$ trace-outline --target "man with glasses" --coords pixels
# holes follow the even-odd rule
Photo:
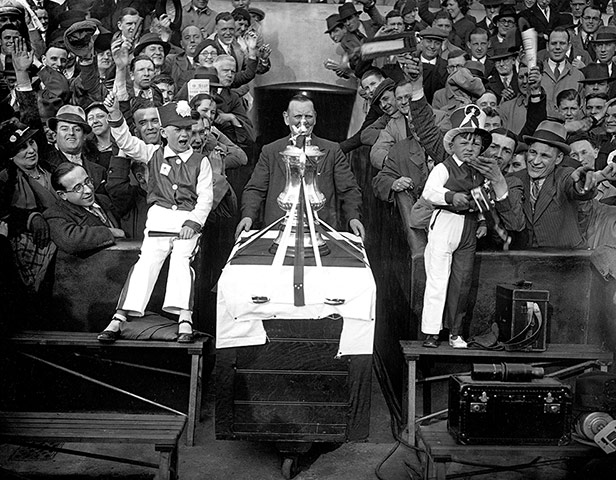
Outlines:
[[[572,45],[579,44],[582,48],[588,52],[592,60],[596,61],[596,54],[593,42],[596,33],[600,26],[603,26],[600,9],[595,6],[587,6],[583,9],[583,13],[580,24],[574,29],[575,35],[572,36]]]
[[[461,68],[463,68],[468,60],[469,55],[463,50],[453,46],[452,49],[448,52],[447,63],[447,77],[449,78]],[[433,98],[432,105],[433,108],[438,110],[443,108],[450,103],[452,92],[447,93],[447,88],[445,87],[436,91]]]
[[[83,167],[71,162],[64,162],[57,166],[51,177],[51,183],[60,198],[56,204],[45,211],[44,216],[49,225],[51,238],[61,251],[75,255],[88,255],[114,244],[116,239],[125,237],[124,231],[118,228],[118,224],[111,210],[111,204],[107,197],[95,195],[92,180]]]

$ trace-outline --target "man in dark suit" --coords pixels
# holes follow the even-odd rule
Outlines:
[[[576,169],[560,165],[564,157],[570,153],[570,148],[566,141],[566,130],[563,124],[547,120],[539,124],[533,136],[523,136],[525,143],[529,145],[526,170],[514,173],[513,176],[521,180],[524,191],[523,210],[526,221],[526,227],[514,240],[513,245],[519,248],[544,247],[557,248],[585,248],[585,243],[580,233],[578,222],[578,201],[588,200],[594,197],[596,193],[594,172],[590,171],[588,167],[580,167]]]
[[[497,47],[491,59],[495,62],[495,70],[489,78],[486,89],[494,92],[498,96],[499,102],[510,100],[516,97],[520,92],[518,85],[517,73],[515,67],[515,58],[517,55],[515,48],[510,48]]]
[[[243,231],[249,231],[259,218],[260,209],[264,207],[264,224],[268,225],[285,215],[285,211],[280,208],[277,202],[278,195],[284,190],[286,183],[286,170],[280,152],[300,135],[305,136],[307,142],[318,147],[324,154],[319,161],[318,185],[325,198],[325,205],[319,212],[319,217],[334,228],[344,228],[337,217],[337,204],[340,200],[342,211],[348,230],[364,239],[365,229],[361,222],[361,211],[362,197],[360,189],[351,171],[349,162],[336,143],[316,137],[312,132],[316,122],[316,113],[312,102],[307,96],[297,95],[289,103],[287,111],[283,113],[284,120],[290,130],[290,137],[285,137],[264,146],[252,175],[243,192],[241,210],[242,219],[236,230],[236,237]]]
[[[49,225],[51,237],[60,250],[76,255],[87,255],[114,244],[116,238],[124,238],[124,232],[118,228],[118,223],[109,209],[105,210],[104,206],[110,206],[109,200],[102,196],[95,196],[92,180],[83,167],[70,162],[66,162],[59,165],[52,175],[52,185],[56,190],[60,198],[55,206],[48,208],[43,214]]]
[[[571,43],[576,46],[585,50],[590,56],[593,61],[596,60],[596,54],[593,42],[594,37],[597,31],[603,24],[600,11],[598,7],[594,5],[584,7],[584,9],[580,24],[572,30],[574,34],[571,39]]]
[[[499,13],[501,6],[504,2],[501,0],[480,0],[480,2],[484,7],[485,11],[485,15],[484,19],[477,23],[477,27],[481,28],[488,32],[489,36],[496,35],[497,29],[494,19]]]
[[[420,58],[423,66],[423,83],[424,93],[429,103],[432,103],[434,93],[445,86],[445,82],[447,78],[447,62],[440,56],[443,41],[447,38],[447,33],[439,28],[430,27],[420,32],[421,42],[421,54]]]
[[[572,16],[568,13],[560,13],[559,9],[551,7],[551,0],[538,0],[533,6],[521,12],[519,16],[527,20],[530,26],[536,29],[538,34],[538,50],[544,49],[550,32],[558,26],[564,26],[572,24]]]
[[[359,50],[364,41],[368,38],[373,38],[380,27],[386,23],[373,2],[370,8],[365,7],[364,11],[370,15],[371,20],[360,20],[360,12],[357,11],[352,3],[343,3],[338,9],[340,20],[346,28],[347,32],[343,37],[340,44],[343,49],[348,56],[351,68],[357,72],[359,77],[365,68],[364,62],[360,62]]]

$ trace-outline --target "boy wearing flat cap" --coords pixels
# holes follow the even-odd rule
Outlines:
[[[126,321],[128,316],[143,316],[145,310],[161,268],[167,256],[171,255],[163,310],[179,315],[178,342],[189,343],[193,341],[192,312],[194,277],[190,264],[196,253],[201,230],[211,210],[213,201],[212,172],[208,159],[191,148],[190,141],[192,126],[196,121],[192,119],[190,106],[186,101],[171,102],[158,108],[163,137],[167,140],[166,146],[140,144],[135,149],[141,155],[131,154],[132,159],[148,163],[149,171],[147,198],[149,207],[140,258],[131,270],[118,302],[118,308],[107,328],[97,338],[104,343],[112,343],[118,338],[121,322]],[[140,142],[128,134],[120,113],[117,101],[111,93],[104,102],[110,111],[110,124],[115,127],[122,126],[129,138],[117,139],[119,146],[124,150],[127,142]]]

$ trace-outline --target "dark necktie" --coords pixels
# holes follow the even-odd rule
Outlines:
[[[561,72],[559,68],[560,62],[558,64],[557,62],[554,71],[554,76],[556,80],[558,80],[560,76]]]
[[[93,205],[87,209],[89,211],[98,217],[104,225],[108,227],[112,227],[113,226],[109,220],[109,219],[102,209],[98,206],[97,205]]]
[[[531,180],[530,187],[530,196],[531,204],[533,211],[534,211],[536,203],[539,193],[540,189],[539,180]]]

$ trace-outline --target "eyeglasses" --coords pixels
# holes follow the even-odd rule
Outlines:
[[[93,188],[93,182],[91,178],[87,177],[84,181],[83,183],[80,183],[76,185],[70,190],[66,190],[66,193],[70,193],[83,194],[84,190],[84,189],[86,185],[91,189]]]
[[[462,66],[462,65],[448,65],[447,68],[448,71],[456,71],[464,66]]]
[[[496,23],[501,23],[504,25],[513,25],[515,24],[515,20],[511,19],[501,19]]]
[[[585,21],[591,22],[589,21],[596,22],[597,22],[601,20],[601,17],[593,17],[585,16],[581,18]]]
[[[206,57],[208,56],[213,57],[217,57],[219,53],[215,52],[202,51],[201,54],[201,55]]]

